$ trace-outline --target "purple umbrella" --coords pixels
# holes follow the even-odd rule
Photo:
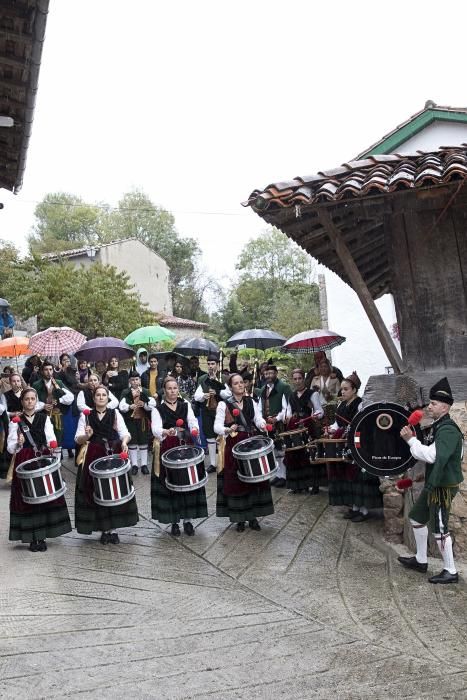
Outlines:
[[[116,357],[121,360],[133,357],[135,353],[133,349],[122,340],[112,337],[103,337],[91,340],[83,344],[77,352],[75,352],[75,357],[79,360],[84,359],[88,361],[95,362],[101,361],[108,362],[111,357]]]

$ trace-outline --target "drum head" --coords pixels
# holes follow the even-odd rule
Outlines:
[[[91,464],[93,470],[105,472],[106,471],[119,469],[127,463],[121,458],[117,455],[113,456],[103,457],[96,460]]]
[[[34,471],[39,469],[43,469],[51,466],[57,461],[56,458],[44,456],[42,457],[35,458],[22,463],[21,466],[23,471]]]
[[[382,477],[387,476],[395,476],[403,473],[415,463],[408,445],[400,436],[400,430],[408,424],[409,411],[396,403],[386,402],[377,402],[369,405],[355,416],[349,428],[349,442],[350,450],[355,461],[361,468],[374,475]],[[420,440],[421,432],[417,425],[416,430],[416,435]]]
[[[235,446],[235,452],[239,454],[247,454],[252,452],[257,451],[263,450],[268,447],[271,442],[270,438],[259,436],[255,437],[249,438],[237,443]]]
[[[202,453],[204,456],[204,451],[200,448],[196,446],[185,445],[183,446],[175,447],[168,450],[163,454],[164,461],[171,462],[182,462],[193,461],[199,458]]]

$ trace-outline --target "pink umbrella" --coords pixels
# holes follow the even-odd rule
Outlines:
[[[330,330],[324,329],[316,329],[314,330],[304,331],[293,336],[285,342],[281,349],[286,352],[303,353],[315,353],[321,351],[331,350],[336,347],[345,342],[346,338]]]
[[[36,354],[51,357],[58,357],[63,353],[73,353],[81,347],[86,342],[86,337],[80,333],[69,327],[51,327],[30,337],[29,349],[31,354]]]

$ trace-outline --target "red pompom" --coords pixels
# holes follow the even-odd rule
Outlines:
[[[266,431],[268,432],[272,432],[273,430],[273,426],[269,423],[267,423],[265,427]]]
[[[411,487],[413,482],[411,478],[404,478],[406,479],[401,479],[396,482],[396,485],[399,490],[405,490]]]
[[[86,417],[90,415],[91,411],[89,408],[85,408],[82,412]]]
[[[119,457],[123,460],[127,460],[128,458],[128,452],[126,452],[122,451],[121,453],[120,451]]]
[[[184,426],[184,422],[183,419],[179,418],[178,420],[177,418],[176,425],[178,427],[182,427]]]
[[[410,415],[408,419],[408,424],[412,426],[415,426],[419,424],[423,417],[423,411],[419,409],[413,411]]]
[[[19,416],[15,416],[11,418],[11,422],[16,424],[20,423],[20,419],[21,420]]]
[[[193,437],[197,437],[199,434],[199,433],[198,429],[194,428],[191,430],[191,434]]]
[[[56,449],[58,446],[58,442],[55,440],[54,440],[49,443],[49,447],[52,449]]]
[[[240,413],[239,409],[235,408],[232,411],[232,415],[235,416],[239,416],[240,414]]]

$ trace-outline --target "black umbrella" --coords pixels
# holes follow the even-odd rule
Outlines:
[[[185,373],[189,373],[190,366],[189,359],[178,353],[173,351],[165,351],[167,352],[162,352],[148,353],[151,355],[155,355],[158,360],[158,371],[164,373],[167,369],[167,360],[171,357],[175,357],[175,362],[179,361],[182,365]]]
[[[179,341],[174,348],[174,351],[181,353],[184,355],[195,356],[200,356],[212,354],[219,355],[219,347],[213,342],[204,338],[194,337],[187,337]]]
[[[250,329],[248,330],[240,331],[229,338],[226,344],[227,347],[234,347],[236,346],[264,350],[283,345],[286,340],[285,337],[273,331],[265,329]]]

